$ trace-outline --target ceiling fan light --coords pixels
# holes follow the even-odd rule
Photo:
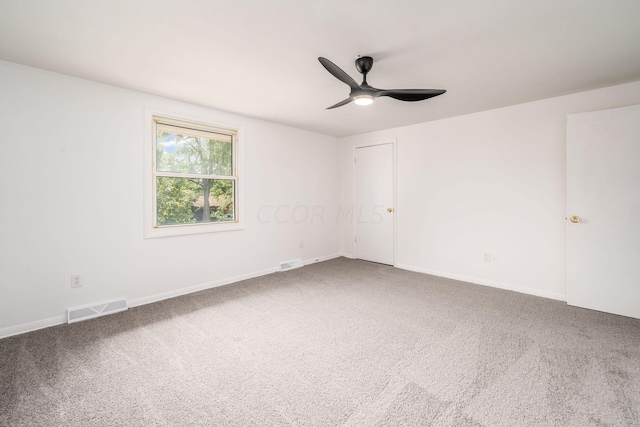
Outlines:
[[[369,105],[373,103],[374,99],[374,97],[369,95],[359,95],[355,97],[354,96],[354,100],[355,104],[364,106],[365,105]]]

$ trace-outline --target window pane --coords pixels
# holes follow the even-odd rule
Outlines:
[[[158,129],[156,137],[156,170],[162,172],[188,173],[222,175],[229,176],[233,175],[232,164],[232,143],[229,137],[221,135],[220,139],[216,139],[215,134],[211,134],[210,138],[185,133],[171,132],[164,130]]]
[[[166,177],[156,177],[156,190],[157,212],[156,225],[159,226],[213,222],[234,221],[234,180],[193,179]]]

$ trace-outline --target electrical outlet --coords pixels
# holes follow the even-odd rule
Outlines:
[[[72,275],[71,276],[71,288],[78,288],[83,286],[83,278],[81,274],[74,274]]]
[[[299,248],[304,248],[304,240],[300,240],[299,243]]]
[[[491,261],[491,254],[489,253],[485,253],[483,257],[483,261],[486,263],[490,263]]]

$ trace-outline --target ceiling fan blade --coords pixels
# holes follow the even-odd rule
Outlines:
[[[350,77],[346,72],[341,69],[336,65],[327,59],[323,57],[319,57],[318,59],[323,66],[335,77],[341,81],[348,85],[353,89],[359,89],[360,87],[353,78]]]
[[[388,96],[398,100],[407,101],[419,101],[434,97],[442,94],[446,92],[446,90],[434,89],[399,89],[397,90],[380,90],[377,94],[377,96]]]
[[[325,109],[333,109],[347,104],[351,102],[353,99],[350,97],[334,105],[327,108]]]

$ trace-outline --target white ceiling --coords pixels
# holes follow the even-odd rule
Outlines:
[[[426,121],[623,83],[640,80],[640,0],[393,0],[364,1],[352,0],[60,0],[0,0],[0,59],[181,100],[337,136],[342,136]],[[331,76],[316,59],[324,55],[359,81],[353,62],[357,54],[374,56],[375,63],[367,81],[378,88],[447,88],[447,94],[414,104],[383,97],[367,108],[352,104],[332,110],[324,109],[348,96],[348,87]]]

